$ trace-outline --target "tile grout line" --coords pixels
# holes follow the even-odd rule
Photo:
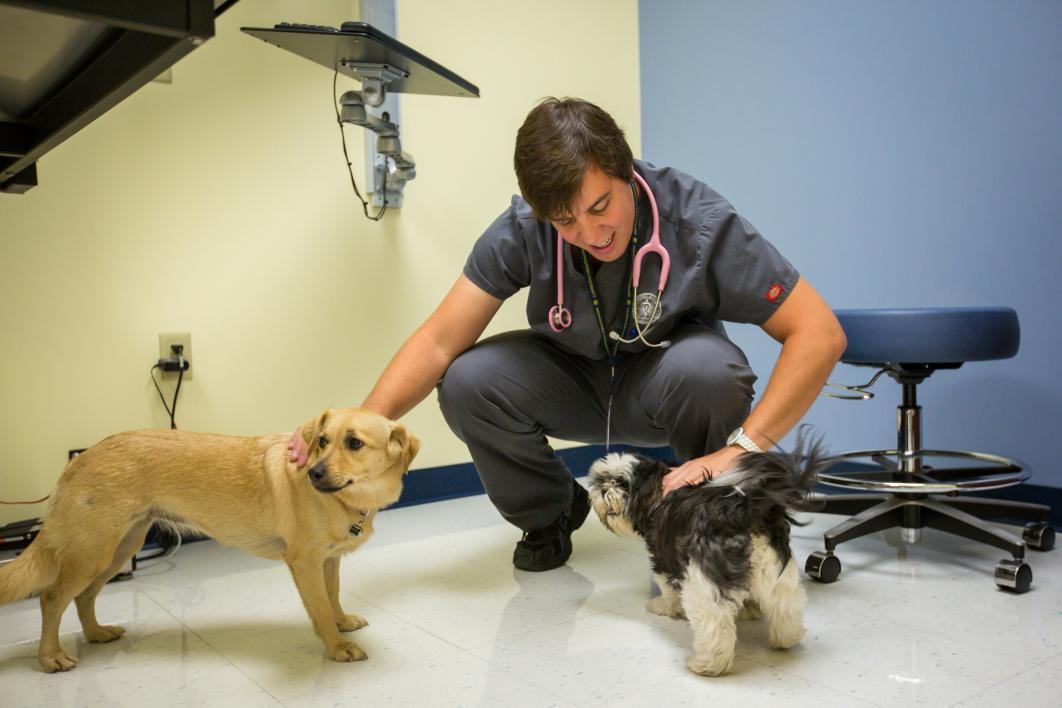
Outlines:
[[[887,622],[894,627],[908,631],[917,632],[948,641],[956,643],[966,648],[989,653],[997,654],[1026,664],[1028,668],[1038,665],[1043,662],[1029,660],[1001,650],[988,648],[969,643],[967,640],[936,631],[931,628],[919,627],[913,627],[895,619],[883,617],[881,621]],[[1052,657],[1050,656],[1041,661],[1049,661]],[[883,607],[889,603],[881,604],[877,609]]]
[[[175,615],[148,593],[141,587],[137,585],[138,590],[146,596],[182,627],[210,649],[227,664],[236,670],[264,693],[274,700],[279,706],[283,706],[283,702],[269,691],[251,676],[246,673],[213,645]]]
[[[1037,668],[1038,663],[1024,668],[1013,674],[1008,676],[1002,680],[972,694],[966,696],[955,702],[949,705],[953,708],[980,695],[984,694],[993,689],[1014,678]]]
[[[1016,672],[1008,674],[998,681],[977,691],[973,694],[964,697],[955,703],[949,705],[953,706],[991,689],[1019,675],[1036,667],[1036,664],[999,652],[995,652],[968,644],[958,639],[912,628],[897,622],[889,618],[871,618],[867,621],[877,621],[886,623],[895,628],[908,632],[921,632],[936,639],[954,643],[966,648],[989,654],[999,654],[1013,660],[1021,662],[1025,665],[1018,668]],[[761,664],[812,683],[860,700],[866,701],[875,705],[880,705],[858,695],[849,694],[841,689],[778,667]],[[759,663],[750,657],[744,656],[743,658]]]

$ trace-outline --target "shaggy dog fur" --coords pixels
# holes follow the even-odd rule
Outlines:
[[[735,619],[744,607],[755,617],[757,607],[769,623],[769,646],[785,650],[799,643],[805,633],[802,617],[805,595],[789,543],[791,518],[786,511],[804,502],[823,463],[818,441],[803,454],[804,434],[792,454],[745,453],[736,468],[714,479],[675,490],[664,499],[661,480],[672,469],[670,464],[639,455],[613,453],[595,462],[590,471],[589,483],[592,505],[604,525],[616,534],[642,539],[649,550],[654,576],[662,595],[647,601],[647,610],[658,615],[688,619],[694,632],[693,653],[686,665],[695,673],[714,676],[728,673],[732,667],[736,637]]]

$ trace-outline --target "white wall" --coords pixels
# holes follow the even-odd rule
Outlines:
[[[640,155],[638,23],[636,0],[564,2],[398,0],[398,38],[480,87],[482,99],[402,96],[403,146],[417,161],[419,176],[406,187],[404,207],[377,224],[365,221],[346,177],[331,100],[331,71],[241,33],[238,28],[290,21],[334,25],[357,18],[358,2],[244,0],[218,19],[217,36],[173,67],[173,85],[151,83],[43,158],[38,165],[39,186],[22,196],[0,194],[0,437],[6,456],[0,471],[0,500],[33,499],[49,493],[71,448],[85,447],[118,430],[169,425],[148,375],[160,332],[192,332],[194,379],[182,387],[176,419],[182,428],[246,436],[293,428],[326,406],[359,404],[400,343],[428,315],[457,276],[473,241],[517,191],[511,163],[515,131],[532,104],[545,95],[575,95],[595,101],[614,114]],[[433,396],[404,420],[425,442],[416,468],[468,461],[467,451],[445,426]],[[488,333],[525,326],[522,296],[506,304]],[[347,128],[358,183],[364,183],[361,132]],[[0,507],[0,523],[42,513],[40,506]],[[339,91],[358,86],[340,78]]]

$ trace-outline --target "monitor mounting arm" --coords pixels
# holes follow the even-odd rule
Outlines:
[[[375,181],[378,191],[382,191],[384,204],[400,205],[402,192],[406,182],[416,177],[415,163],[411,155],[402,151],[398,126],[389,120],[389,114],[385,112],[378,118],[367,111],[366,106],[378,107],[384,103],[388,84],[396,79],[408,78],[408,73],[386,64],[378,63],[343,61],[342,65],[362,80],[362,91],[347,91],[340,97],[340,121],[360,126],[373,131],[377,136],[376,148]]]
[[[339,28],[295,23],[280,23],[271,28],[242,27],[242,31],[263,41],[301,56],[325,67],[330,71],[361,81],[361,90],[345,92],[340,99],[340,122],[354,124],[373,132],[366,135],[366,157],[371,178],[369,200],[377,206],[401,207],[404,184],[416,176],[416,166],[411,156],[403,152],[399,138],[399,115],[397,101],[384,102],[402,93],[458,97],[479,97],[478,87],[366,22],[344,22]],[[363,0],[363,8],[388,23],[393,33],[393,3],[386,0]]]

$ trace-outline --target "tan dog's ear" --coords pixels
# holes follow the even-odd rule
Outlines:
[[[408,471],[409,465],[419,451],[421,446],[420,442],[416,437],[409,433],[403,425],[395,423],[388,444],[388,455],[395,460],[401,460],[404,472]]]
[[[315,447],[316,441],[320,435],[332,410],[326,410],[317,417],[306,422],[301,428],[301,436],[311,452]]]

